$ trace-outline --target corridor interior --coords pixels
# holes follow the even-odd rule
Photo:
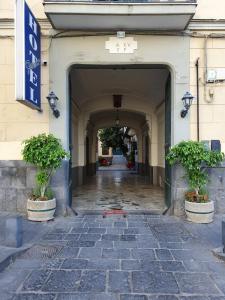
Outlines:
[[[71,152],[72,162],[71,174],[72,186],[72,207],[78,212],[88,212],[110,210],[140,211],[142,212],[161,213],[166,209],[164,192],[165,172],[165,120],[166,88],[170,70],[163,66],[152,66],[148,68],[140,68],[131,66],[80,68],[73,66],[70,71],[70,79],[71,87],[70,92],[71,104],[71,140],[72,148]],[[99,140],[98,135],[99,129],[118,126],[117,121],[120,127],[133,129],[137,140],[137,149],[135,153],[135,164],[134,168],[128,168],[128,159],[121,154],[112,155],[112,164],[108,166],[99,166]]]
[[[108,171],[97,171],[96,175],[89,177],[86,183],[76,188],[73,193],[73,206],[76,211],[88,211],[115,210],[118,210],[148,212],[159,214],[163,212],[165,208],[164,199],[164,194],[163,189],[157,186],[153,186],[150,182],[149,177],[141,176],[134,172],[119,170],[112,170]]]

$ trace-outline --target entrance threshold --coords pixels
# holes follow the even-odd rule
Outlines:
[[[152,211],[142,210],[136,211],[138,210],[128,210],[130,211],[125,211],[126,215],[126,216],[131,215],[145,215],[149,216],[154,215],[163,215],[163,212],[159,210]],[[76,212],[79,216],[92,215],[100,215],[104,216],[104,210],[81,210],[77,209]],[[108,216],[111,217],[111,216],[112,215]],[[108,217],[107,215],[106,218]]]

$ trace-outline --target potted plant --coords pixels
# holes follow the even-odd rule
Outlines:
[[[179,164],[184,168],[186,174],[185,175],[189,184],[190,190],[185,193],[185,210],[188,220],[197,223],[209,223],[213,221],[214,209],[214,202],[209,199],[206,188],[209,178],[208,180],[207,168],[217,166],[224,158],[224,154],[220,152],[208,150],[203,143],[194,141],[183,141],[171,148],[166,158],[170,165]]]
[[[23,142],[24,146],[22,152],[23,160],[34,165],[37,169],[36,180],[36,188],[34,189],[32,194],[29,198],[27,204],[28,219],[34,221],[46,221],[54,218],[54,215],[56,207],[56,200],[50,187],[50,181],[56,169],[60,167],[63,159],[67,158],[69,155],[63,148],[59,139],[58,139],[51,134],[48,135],[44,134],[40,134],[37,136],[31,137]]]
[[[127,168],[129,169],[133,169],[135,166],[135,154],[134,150],[131,150],[130,154],[127,156]]]
[[[108,160],[106,159],[108,158],[100,157],[99,158],[99,162],[100,166],[109,166],[110,164]]]

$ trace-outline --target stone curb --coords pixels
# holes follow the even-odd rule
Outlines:
[[[216,248],[212,250],[212,252],[214,255],[215,256],[220,259],[224,261],[225,261],[225,253],[223,251],[223,247],[218,247],[220,248]]]
[[[14,251],[8,255],[7,255],[2,259],[0,261],[0,272],[4,271],[4,269],[6,269],[10,264],[14,262],[17,257],[22,253],[29,249],[32,246],[30,246],[20,249]]]
[[[124,211],[127,215],[136,215],[153,216],[151,215],[157,216],[161,216],[162,214],[162,212],[158,210],[139,210],[138,211],[134,210],[124,210]],[[81,216],[82,217],[86,215],[94,215],[103,216],[106,210],[85,210],[75,209],[75,211],[77,214],[77,216]]]

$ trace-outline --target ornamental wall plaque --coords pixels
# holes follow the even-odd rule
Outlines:
[[[114,37],[110,37],[108,41],[105,42],[105,49],[109,50],[109,53],[114,54],[130,54],[134,53],[135,50],[137,50],[137,41],[135,41],[133,37],[126,37],[122,38]]]

